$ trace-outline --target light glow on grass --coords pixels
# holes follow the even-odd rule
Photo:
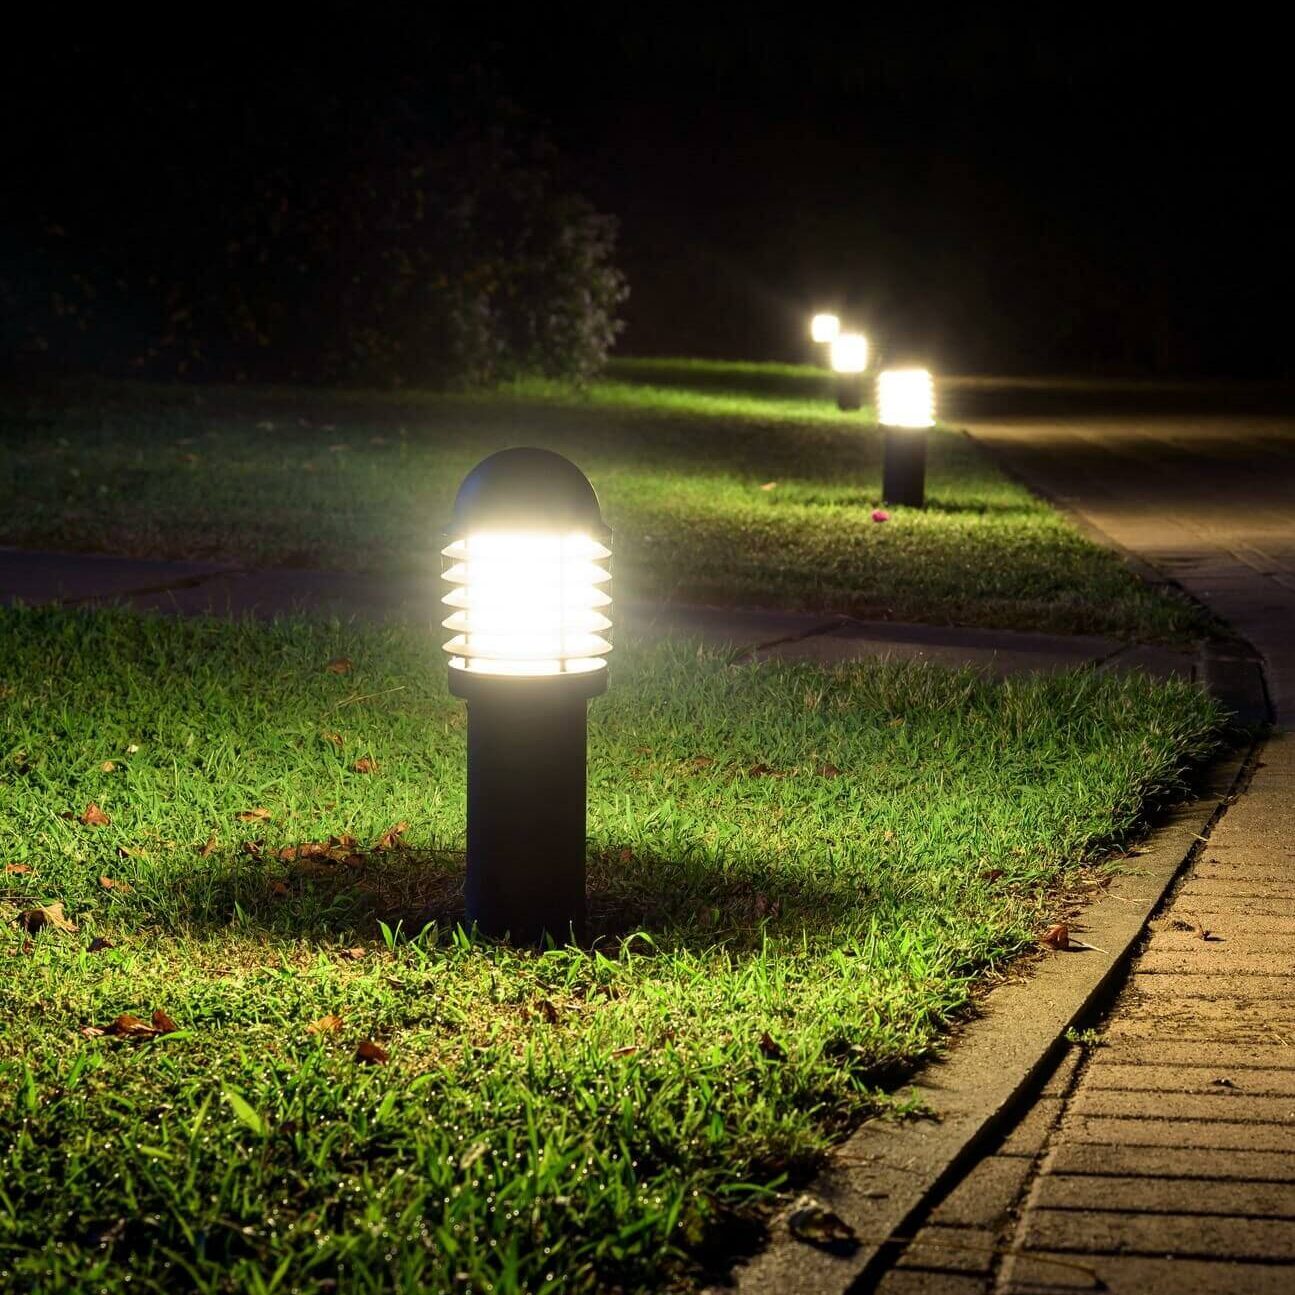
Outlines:
[[[0,610],[0,857],[10,864],[0,914],[5,973],[0,979],[0,1264],[14,1289],[247,1291],[282,1269],[299,1291],[656,1289],[697,1276],[691,1254],[733,1212],[751,1215],[787,1177],[807,1174],[849,1126],[889,1105],[889,1093],[968,1002],[976,974],[1030,943],[1081,865],[1133,828],[1146,798],[1176,787],[1184,762],[1207,750],[1217,711],[1194,686],[1085,672],[1002,684],[926,666],[736,665],[696,643],[619,645],[621,686],[591,705],[589,813],[594,950],[522,951],[473,942],[455,929],[463,843],[463,720],[427,628],[284,620],[271,625],[57,610]],[[124,1012],[146,1018],[161,1007],[180,1030],[150,1043],[93,1034]],[[21,931],[17,912],[57,899],[78,930]],[[414,944],[394,938],[398,922],[432,906],[443,922]],[[368,1039],[390,1055],[380,1066],[355,1059]],[[98,827],[79,821],[90,800],[110,819]]]

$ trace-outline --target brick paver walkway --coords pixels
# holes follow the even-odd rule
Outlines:
[[[1099,1047],[1076,1047],[1016,1128],[946,1196],[879,1286],[886,1295],[1077,1291],[1252,1294],[1295,1291],[1295,736],[1278,733],[1261,752],[1247,788],[1216,825],[1196,862],[1160,915],[1126,986],[1101,1026]],[[1262,652],[1279,729],[1295,729],[1295,420],[1144,418],[982,424],[973,429],[1022,476],[1064,501],[1115,541],[1184,585]]]

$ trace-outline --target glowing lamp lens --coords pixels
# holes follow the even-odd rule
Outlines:
[[[853,333],[837,335],[831,344],[831,363],[833,370],[839,373],[850,374],[861,373],[866,369],[868,360],[868,341],[864,335]]]
[[[835,340],[840,332],[840,320],[836,315],[824,313],[813,315],[811,322],[811,336],[813,341],[817,343],[829,343]]]
[[[442,624],[453,635],[444,645],[451,667],[481,674],[525,676],[579,673],[605,668],[605,654],[610,651],[610,597],[603,587],[609,582],[610,549],[586,534],[516,533],[480,533],[453,542],[442,551],[446,560],[444,578],[453,587],[441,600],[453,610]]]
[[[877,386],[878,422],[883,426],[918,429],[927,428],[933,426],[935,409],[933,381],[930,371],[914,368],[883,371],[879,376]]]

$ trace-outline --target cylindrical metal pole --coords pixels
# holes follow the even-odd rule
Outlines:
[[[527,681],[499,680],[501,697],[489,697],[484,687],[468,703],[467,780],[467,869],[465,893],[468,921],[489,937],[509,936],[514,943],[537,943],[547,935],[560,944],[583,937],[585,922],[587,699],[561,686],[562,681],[541,678]]]
[[[927,434],[924,429],[884,428],[883,499],[887,504],[924,507]]]
[[[838,408],[843,411],[857,411],[863,406],[863,397],[864,379],[862,373],[838,374],[837,385],[837,398]]]

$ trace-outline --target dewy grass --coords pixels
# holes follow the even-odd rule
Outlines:
[[[0,1288],[27,1291],[577,1291],[685,1287],[725,1254],[771,1192],[803,1179],[849,1125],[886,1107],[902,1078],[967,1003],[973,977],[1020,950],[1055,913],[1055,896],[1135,828],[1146,799],[1169,792],[1212,741],[1216,709],[1190,685],[1084,674],[1001,683],[918,665],[737,665],[692,643],[618,646],[610,694],[591,705],[590,836],[594,947],[530,952],[474,942],[456,927],[462,870],[464,709],[446,693],[441,652],[425,629],[284,621],[271,626],[58,611],[3,611],[0,629]],[[127,1012],[146,1020],[162,1008],[179,1029],[144,1042],[94,1033]],[[79,929],[24,931],[18,914],[58,901]],[[430,908],[439,925],[411,943],[409,919]],[[370,1039],[390,1056],[384,1065],[356,1060]],[[292,847],[340,841],[327,860]],[[84,824],[92,802],[111,822]]]
[[[0,407],[0,543],[245,563],[382,571],[413,567],[436,569],[439,540],[458,482],[477,460],[504,446],[534,443],[570,455],[592,477],[614,532],[619,597],[836,611],[872,617],[1110,634],[1178,642],[1204,632],[1204,617],[1189,601],[1141,584],[1115,557],[1080,535],[1069,522],[1005,477],[958,431],[932,432],[926,510],[895,508],[885,523],[871,520],[880,501],[881,441],[869,410],[843,416],[831,398],[831,377],[807,367],[665,361],[620,361],[584,392],[532,381],[489,396],[128,387],[85,388],[79,395],[11,397]]]

